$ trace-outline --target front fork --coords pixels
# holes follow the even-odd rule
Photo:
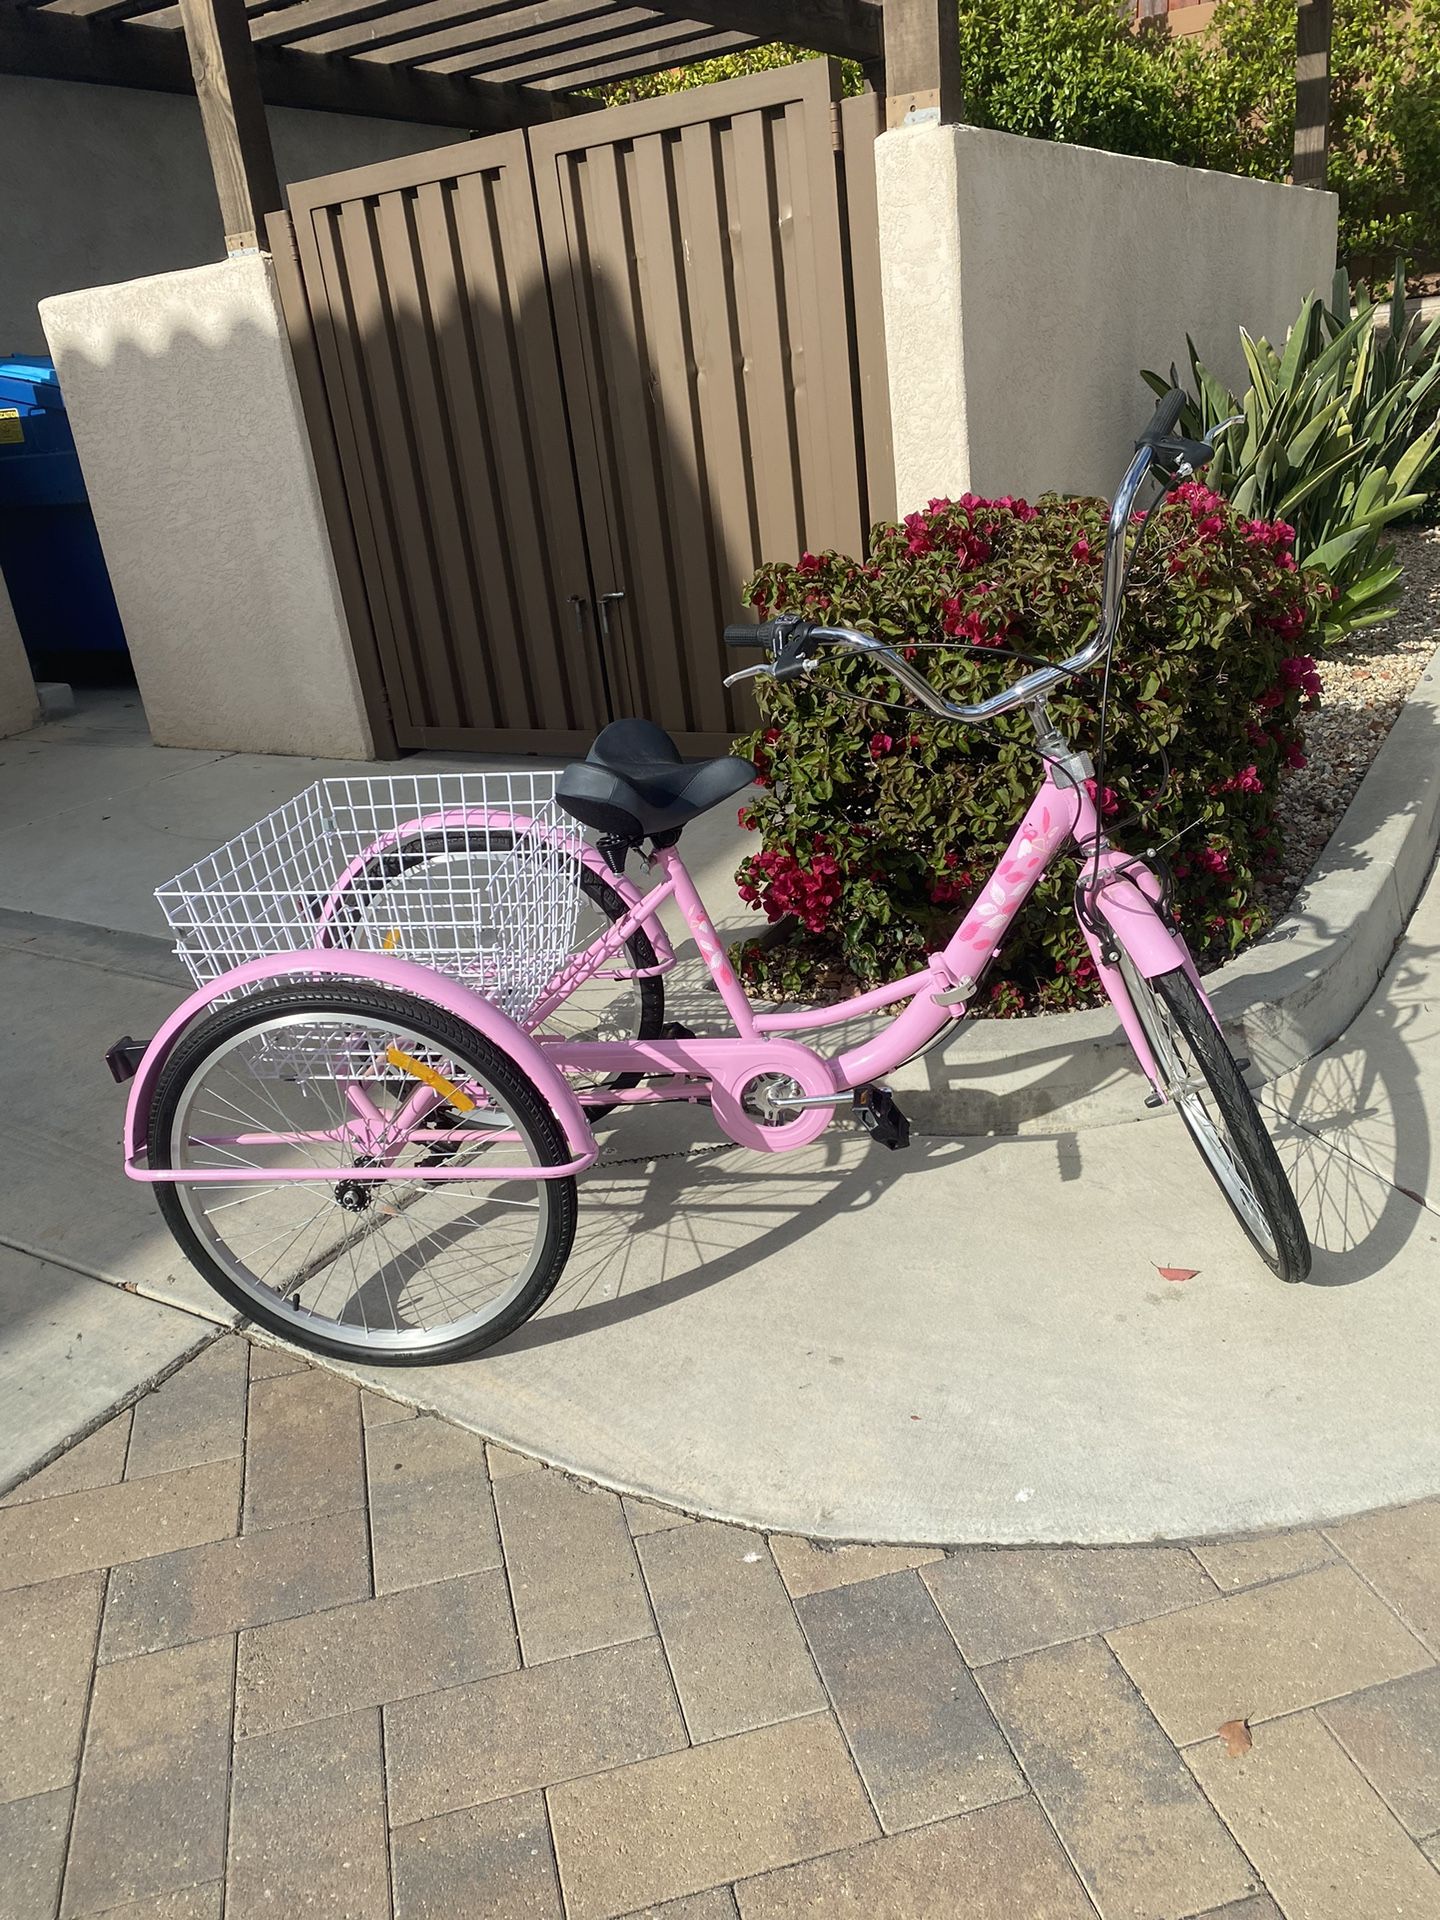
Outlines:
[[[1148,980],[1183,969],[1198,989],[1209,1014],[1215,1019],[1187,946],[1171,917],[1168,886],[1162,875],[1140,858],[1106,848],[1099,857],[1097,878],[1094,854],[1086,855],[1076,887],[1075,911],[1101,981],[1143,1072],[1157,1093],[1165,1095],[1161,1073],[1119,963],[1123,952],[1137,973]]]

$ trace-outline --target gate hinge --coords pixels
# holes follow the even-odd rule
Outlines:
[[[832,149],[837,152],[843,152],[844,146],[841,106],[840,101],[831,101],[830,106],[831,132]]]

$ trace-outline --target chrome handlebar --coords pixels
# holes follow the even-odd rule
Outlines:
[[[1142,440],[1131,460],[1110,509],[1102,574],[1102,609],[1095,633],[1075,654],[1060,662],[1032,670],[996,694],[976,703],[962,704],[943,699],[924,676],[896,650],[875,637],[853,629],[816,626],[807,629],[803,645],[820,642],[877,660],[937,717],[965,723],[981,723],[1039,699],[1058,684],[1098,662],[1112,646],[1119,627],[1128,568],[1125,538],[1138,493],[1156,459],[1157,446]],[[774,662],[763,662],[726,677],[726,687],[756,676],[774,676]],[[1233,416],[1215,426],[1198,446],[1212,450],[1219,435],[1243,421],[1243,416]],[[1173,469],[1174,477],[1188,477],[1198,466],[1187,458]]]

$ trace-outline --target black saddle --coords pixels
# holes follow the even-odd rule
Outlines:
[[[701,761],[684,761],[669,734],[646,720],[624,719],[611,723],[598,735],[585,760],[567,765],[556,784],[556,800],[570,815],[603,834],[635,844],[648,837],[657,844],[673,844],[683,825],[743,790],[758,777],[752,762],[733,756]]]

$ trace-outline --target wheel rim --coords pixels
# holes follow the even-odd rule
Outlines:
[[[303,1322],[306,1333],[364,1351],[423,1351],[466,1338],[504,1314],[524,1292],[545,1254],[553,1202],[547,1181],[518,1180],[487,1184],[427,1179],[417,1163],[541,1165],[538,1143],[490,1078],[470,1061],[403,1022],[341,1012],[309,1012],[261,1020],[231,1036],[198,1062],[178,1098],[170,1128],[170,1165],[177,1169],[234,1168],[235,1181],[176,1185],[181,1208],[201,1242],[238,1290],[274,1315]],[[398,1146],[394,1122],[423,1090],[413,1071],[391,1064],[396,1052],[474,1100],[469,1114],[441,1103]],[[377,1149],[390,1165],[417,1168],[414,1180],[367,1180],[367,1149]],[[296,1181],[264,1177],[304,1166],[333,1172],[335,1179]],[[358,1087],[370,1109],[362,1121],[349,1090]]]
[[[1159,1085],[1181,1118],[1230,1203],[1259,1249],[1273,1262],[1279,1254],[1274,1232],[1204,1075],[1172,1013],[1148,980],[1137,974],[1127,957],[1122,960],[1122,970],[1159,1074]]]

